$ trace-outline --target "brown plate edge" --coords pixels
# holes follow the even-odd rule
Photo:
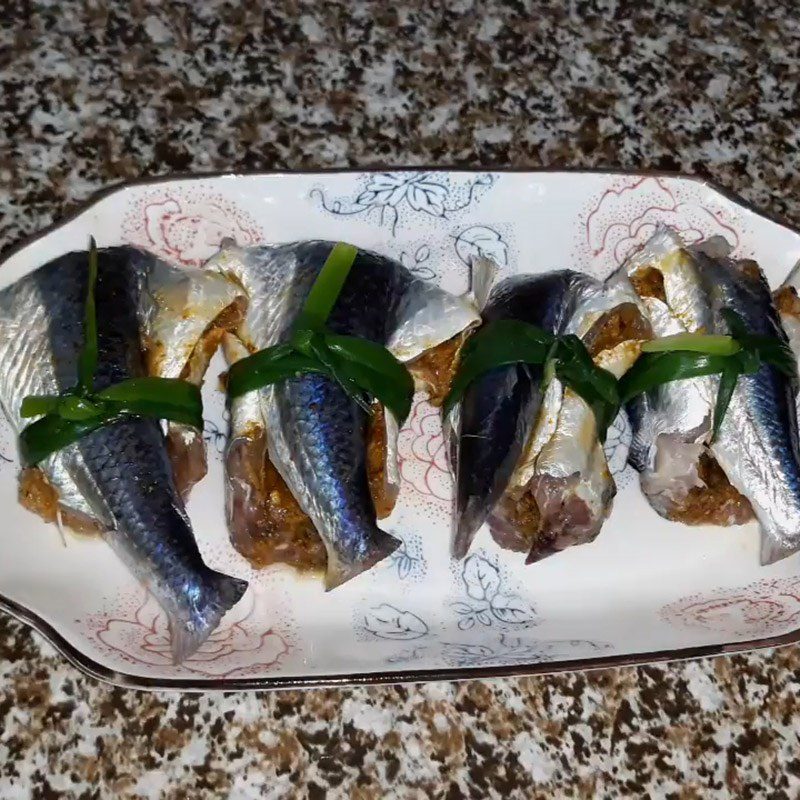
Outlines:
[[[454,668],[332,675],[204,680],[157,678],[130,675],[107,668],[87,656],[71,644],[51,625],[32,611],[0,594],[0,608],[37,631],[74,666],[86,675],[116,686],[144,691],[164,691],[175,690],[191,692],[328,688],[361,685],[379,685],[532,676],[694,659],[790,645],[800,643],[800,629],[774,637],[723,644],[582,659],[525,664],[466,668]],[[73,220],[106,197],[130,187],[164,183],[182,180],[207,180],[220,178],[396,172],[487,172],[511,174],[530,173],[602,174],[635,177],[659,177],[687,180],[708,186],[733,203],[799,235],[800,231],[791,221],[758,208],[712,179],[671,171],[642,171],[621,169],[552,167],[441,167],[419,166],[403,167],[371,166],[304,170],[288,170],[192,173],[177,173],[122,181],[95,192],[67,215],[38,232],[23,239],[0,254],[0,267],[16,253]]]

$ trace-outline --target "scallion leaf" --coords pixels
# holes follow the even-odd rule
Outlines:
[[[60,395],[29,395],[23,399],[20,410],[20,416],[23,418],[29,418],[50,413],[56,410],[62,398]]]
[[[291,346],[283,344],[257,352],[235,363],[229,369],[227,381],[228,398],[233,399],[271,384],[297,376],[306,372],[326,372],[325,368],[313,357],[292,350]]]
[[[715,356],[698,352],[680,351],[643,353],[619,381],[619,390],[622,403],[626,403],[638,395],[652,390],[666,383],[674,381],[717,374],[721,373],[729,363],[729,356]]]
[[[331,312],[349,274],[358,252],[357,248],[352,245],[339,242],[334,245],[312,287],[296,323],[296,329],[301,330],[305,329],[318,330],[324,326]]]
[[[399,424],[403,423],[410,412],[414,393],[413,379],[405,366],[383,347],[369,340],[349,336],[329,335],[325,337],[325,343],[329,350],[340,359],[340,368],[351,376],[358,385],[392,412]]]
[[[110,422],[111,418],[104,416],[97,416],[84,421],[67,420],[55,414],[48,415],[28,425],[21,433],[19,439],[20,455],[23,466],[34,466],[54,453],[61,450]]]
[[[682,333],[650,340],[642,344],[642,352],[668,352],[677,351],[696,352],[720,356],[732,355],[741,349],[741,345],[729,335],[710,335],[694,333]]]

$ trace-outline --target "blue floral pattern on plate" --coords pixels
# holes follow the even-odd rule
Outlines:
[[[571,657],[584,657],[609,648],[609,644],[585,640],[529,640],[503,633],[493,642],[467,643],[447,642],[443,643],[443,656],[446,662],[455,667],[473,667],[539,663],[555,661]]]
[[[488,627],[499,627],[526,628],[538,624],[535,609],[516,593],[506,587],[499,568],[482,554],[474,553],[466,558],[461,565],[459,579],[466,599],[450,603],[452,609],[458,617],[458,629],[467,631],[478,624]]]
[[[465,264],[469,265],[472,257],[482,256],[490,259],[502,268],[508,265],[508,246],[500,232],[494,228],[484,225],[472,225],[457,233],[454,239],[454,246],[459,259]]]
[[[361,215],[380,226],[390,228],[393,237],[403,217],[421,214],[434,218],[447,219],[475,203],[480,194],[494,184],[496,176],[490,173],[482,173],[464,183],[456,183],[454,178],[446,173],[424,172],[384,172],[366,175],[361,189],[354,198],[329,198],[322,188],[316,187],[311,190],[310,197],[318,202],[326,212],[340,216],[357,216]]]
[[[359,616],[359,625],[362,632],[373,638],[396,641],[401,640],[405,641],[419,639],[427,636],[430,630],[428,624],[415,613],[401,609],[389,603],[383,603],[364,610]]]
[[[415,534],[410,534],[405,537],[398,548],[387,559],[388,564],[394,569],[399,580],[418,580],[425,576],[427,563],[423,553],[421,537]]]

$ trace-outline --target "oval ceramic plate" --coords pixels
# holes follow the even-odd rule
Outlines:
[[[372,570],[326,596],[320,583],[280,567],[254,572],[229,544],[223,515],[222,454],[225,443],[224,403],[215,378],[224,365],[217,355],[205,386],[210,473],[194,490],[188,507],[203,555],[210,566],[248,579],[252,587],[203,647],[182,666],[170,664],[167,619],[101,540],[65,536],[18,505],[16,448],[10,428],[0,427],[0,498],[5,520],[0,538],[0,606],[35,627],[81,669],[115,683],[141,688],[234,689],[413,680],[543,672],[715,653],[790,642],[800,638],[800,555],[765,568],[759,566],[757,527],[691,528],[665,522],[647,505],[625,460],[630,433],[623,416],[612,427],[606,448],[619,491],[613,511],[598,540],[526,568],[520,555],[501,551],[482,530],[466,560],[454,563],[448,555],[451,485],[437,412],[419,395],[399,440],[402,496],[386,528],[403,541],[399,550]],[[70,249],[83,249],[91,233],[100,245],[137,244],[177,265],[202,265],[226,236],[242,245],[313,238],[346,240],[398,259],[419,276],[458,293],[466,289],[469,256],[482,252],[496,261],[504,274],[568,267],[606,276],[663,221],[693,241],[722,234],[740,256],[755,257],[776,286],[800,258],[800,234],[755,212],[706,182],[682,177],[581,172],[473,172],[418,170],[199,177],[127,185],[107,192],[79,214],[12,252],[0,272],[2,286]]]

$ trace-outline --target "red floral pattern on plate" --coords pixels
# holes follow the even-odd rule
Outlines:
[[[172,669],[178,672],[188,672],[212,678],[258,674],[279,668],[280,663],[293,650],[286,636],[273,628],[264,626],[265,611],[259,611],[255,593],[251,591],[247,600],[234,609],[197,652],[177,666],[173,666],[171,652],[171,636],[166,616],[154,598],[148,593],[128,601],[121,601],[113,613],[92,616],[87,622],[89,637],[103,650],[121,657],[125,662]]]
[[[689,596],[663,607],[661,611],[661,618],[673,625],[711,631],[728,635],[755,638],[767,637],[789,632],[800,627],[800,576],[789,578],[760,580],[744,587],[719,590],[711,594]]]
[[[149,191],[132,204],[122,221],[122,233],[125,240],[154,252],[168,260],[190,266],[199,266],[217,251],[223,239],[232,238],[241,246],[256,244],[263,239],[262,231],[252,216],[221,195],[196,191],[181,193],[171,189]]]
[[[398,436],[398,457],[401,479],[421,495],[448,503],[453,497],[453,483],[447,460],[440,415],[440,410],[425,400],[418,399],[412,410],[411,416]]]
[[[732,218],[727,208],[701,182],[679,181],[667,178],[626,176],[615,180],[588,208],[581,220],[577,262],[590,265],[594,270],[604,274],[620,264],[650,237],[659,223],[665,224],[681,232],[685,240],[690,243],[721,235],[736,249],[740,244],[741,220]]]

